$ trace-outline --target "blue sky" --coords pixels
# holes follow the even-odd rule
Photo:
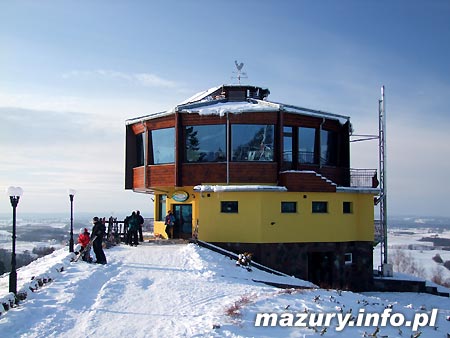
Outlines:
[[[119,213],[135,209],[152,210],[150,196],[124,191],[124,135],[126,119],[168,109],[199,91],[225,83],[233,83],[234,60],[245,63],[246,83],[270,88],[269,99],[350,116],[356,133],[378,133],[377,111],[381,85],[386,85],[387,131],[387,174],[389,213],[450,216],[447,200],[450,167],[448,130],[450,126],[450,2],[442,0],[426,1],[266,1],[86,1],[0,1],[0,188],[4,190],[11,185],[23,186],[24,194],[19,206],[22,212],[60,212],[69,209],[67,188],[76,188],[75,209],[80,211],[111,212]],[[352,145],[352,166],[356,168],[378,168],[377,142]],[[0,212],[10,212],[9,201],[4,193],[0,200]]]

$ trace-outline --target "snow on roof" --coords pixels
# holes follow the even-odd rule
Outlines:
[[[194,187],[194,191],[205,192],[234,192],[238,191],[242,192],[245,191],[249,192],[254,191],[287,191],[287,188],[283,186],[256,185],[198,185]]]
[[[188,103],[198,102],[204,100],[210,95],[214,92],[221,88],[223,86],[217,86],[197,93],[180,103],[179,105],[190,104]]]
[[[244,102],[220,102],[212,104],[202,105],[197,105],[192,108],[182,108],[180,112],[189,113],[197,113],[200,115],[216,115],[223,116],[227,113],[239,114],[246,112],[270,112],[279,109],[279,106],[262,101],[260,102],[246,101]]]
[[[342,115],[316,110],[305,108],[287,104],[280,103],[280,104],[285,112],[295,113],[298,114],[324,118],[330,119],[337,120],[343,125],[349,121],[350,117]]]
[[[379,188],[359,187],[344,187],[340,186],[336,188],[336,191],[339,192],[359,193],[372,194],[376,195],[380,193],[380,189]]]

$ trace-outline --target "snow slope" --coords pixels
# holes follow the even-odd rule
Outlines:
[[[106,250],[108,264],[104,266],[82,262],[70,263],[71,254],[61,249],[18,270],[19,288],[26,288],[32,276],[51,275],[53,280],[29,295],[19,306],[3,313],[0,318],[0,337],[234,337],[291,337],[320,336],[322,327],[316,332],[311,328],[289,327],[254,327],[256,312],[299,313],[304,311],[321,313],[326,312],[352,311],[356,313],[360,308],[380,314],[388,304],[411,319],[416,312],[429,312],[433,306],[440,309],[436,327],[423,327],[421,337],[445,337],[450,331],[450,322],[445,319],[450,313],[450,299],[436,296],[410,294],[404,297],[394,293],[382,294],[383,300],[376,294],[364,295],[355,293],[316,289],[281,290],[253,280],[259,280],[307,286],[311,284],[292,277],[277,276],[255,269],[250,272],[237,266],[228,258],[192,244],[162,245],[146,243],[137,247],[122,245]],[[349,327],[340,332],[336,331],[335,322],[322,335],[326,337],[361,337],[365,332],[372,333],[376,327]],[[8,275],[0,277],[0,299],[7,297]],[[381,327],[380,334],[395,337],[399,335],[398,327]],[[412,329],[403,327],[403,336],[409,337]]]

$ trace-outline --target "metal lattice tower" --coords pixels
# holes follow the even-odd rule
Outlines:
[[[381,98],[379,101],[379,150],[380,192],[381,190],[380,199],[380,222],[383,235],[381,243],[381,265],[387,264],[388,260],[387,253],[387,199],[386,172],[386,127],[385,94],[385,88],[383,85],[381,88]]]

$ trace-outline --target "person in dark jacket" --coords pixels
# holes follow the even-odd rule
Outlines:
[[[166,226],[165,231],[167,234],[169,239],[173,239],[173,231],[176,219],[171,210],[169,210],[168,213],[165,218],[165,223],[164,223]]]
[[[138,233],[139,223],[138,218],[136,212],[133,211],[128,223],[128,229],[130,237],[129,238],[129,245],[133,245],[137,246],[138,244]]]
[[[94,225],[92,229],[92,233],[91,236],[96,238],[93,242],[93,248],[96,258],[96,263],[101,264],[106,264],[107,262],[102,246],[103,237],[105,233],[106,229],[104,224],[103,223],[98,217],[94,217],[93,219],[93,223]]]
[[[139,241],[139,242],[143,242],[144,241],[143,236],[143,229],[144,219],[140,213],[139,209],[138,211],[137,209],[136,214],[138,222]]]

